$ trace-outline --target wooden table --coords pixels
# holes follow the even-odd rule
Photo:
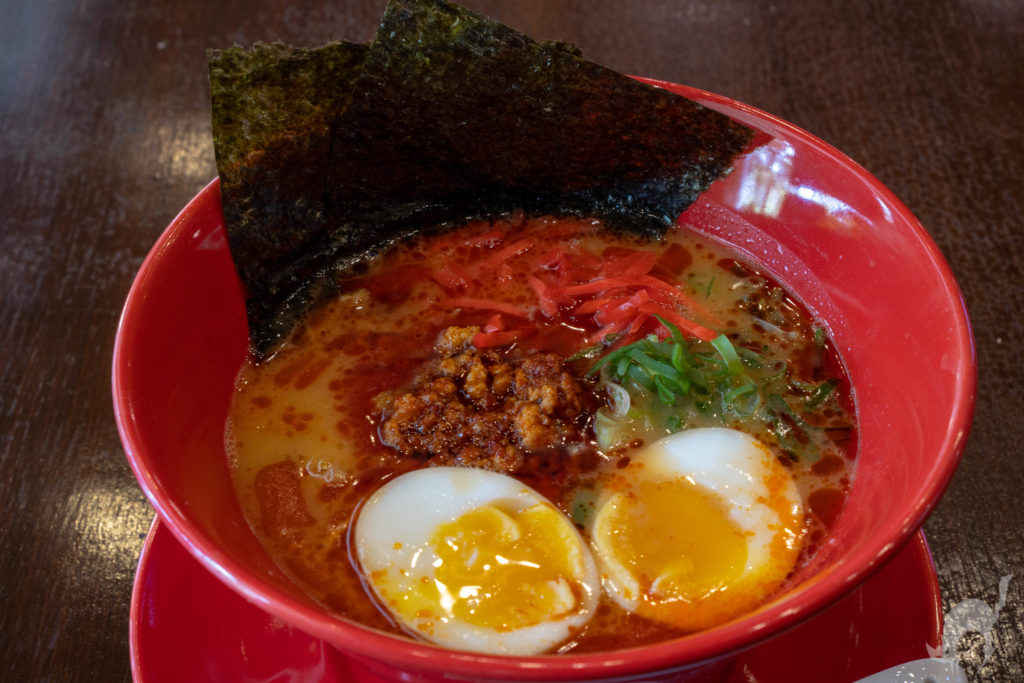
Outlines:
[[[137,558],[153,515],[126,462],[115,428],[109,386],[111,351],[120,308],[141,260],[169,220],[214,174],[204,50],[272,38],[309,46],[338,38],[371,39],[385,1],[256,0],[210,3],[199,0],[52,1],[1,0],[0,9],[0,349],[0,681],[130,681],[128,609]],[[1024,681],[1024,421],[1019,414],[1024,394],[1024,143],[1024,6],[1017,0],[952,0],[766,2],[757,0],[466,0],[466,4],[539,38],[556,38],[577,43],[589,58],[621,71],[697,86],[738,99],[789,120],[830,142],[869,169],[914,211],[944,253],[961,283],[976,335],[980,378],[975,422],[960,469],[925,529],[934,554],[946,611],[967,598],[996,603],[1000,578],[1012,573],[1006,604],[989,636],[995,652],[980,671],[984,641],[978,634],[961,641],[962,659],[973,681]]]

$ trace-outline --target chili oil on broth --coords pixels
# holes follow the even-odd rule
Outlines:
[[[225,432],[234,487],[248,521],[273,558],[301,587],[333,613],[381,630],[403,634],[402,628],[376,604],[354,561],[350,526],[361,503],[387,481],[407,471],[431,465],[426,459],[400,457],[380,439],[381,410],[374,397],[410,385],[421,366],[435,358],[434,342],[444,329],[456,326],[486,326],[497,314],[491,309],[450,305],[469,289],[474,298],[508,303],[528,313],[529,321],[505,314],[507,325],[540,324],[541,330],[510,345],[520,353],[553,352],[567,359],[587,346],[598,326],[589,315],[572,315],[573,306],[563,305],[549,319],[540,308],[530,277],[551,275],[551,249],[585,257],[613,258],[631,250],[657,250],[660,274],[673,277],[700,305],[701,324],[715,327],[773,362],[788,362],[792,374],[808,381],[823,373],[841,380],[821,421],[854,414],[840,362],[822,340],[812,317],[781,286],[720,244],[679,227],[658,244],[606,231],[595,221],[512,216],[502,220],[473,223],[448,232],[422,236],[395,247],[369,264],[366,272],[343,284],[343,294],[311,315],[285,347],[266,363],[242,367]],[[836,429],[817,447],[814,460],[805,462],[784,451],[764,424],[734,425],[769,443],[794,478],[807,511],[800,566],[814,553],[841,507],[853,476],[854,429]],[[564,461],[570,471],[552,472],[558,460],[547,453],[513,475],[544,494],[585,532],[582,515],[598,490],[646,443],[675,431],[661,422],[627,445],[601,450],[590,432]],[[557,651],[588,652],[628,647],[677,637],[687,632],[631,613],[604,595],[591,622]],[[585,377],[595,358],[570,361],[568,367],[598,402],[605,400],[594,379]],[[686,428],[723,425],[716,416],[692,410]]]

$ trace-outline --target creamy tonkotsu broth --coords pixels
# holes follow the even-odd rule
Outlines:
[[[668,639],[735,618],[770,599],[818,548],[843,503],[854,471],[855,433],[850,388],[823,328],[778,283],[720,244],[679,227],[658,243],[606,232],[597,221],[512,216],[411,239],[377,258],[341,287],[343,294],[311,315],[297,334],[271,360],[241,368],[225,437],[235,489],[253,529],[283,570],[331,612],[369,626],[466,649],[506,652],[584,652],[615,649]],[[414,610],[384,588],[384,569],[373,569],[358,521],[369,497],[406,472],[437,466],[492,470],[529,487],[561,511],[531,533],[538,508],[514,507],[499,496],[472,515],[459,507],[422,548],[439,548],[436,563],[472,563],[507,552],[485,547],[463,556],[451,538],[539,538],[533,557],[545,557],[553,533],[570,548],[577,533],[600,575],[595,606],[581,619],[587,589],[557,577],[536,579],[547,591],[536,608],[559,602],[552,619],[576,619],[540,645],[492,645],[499,640],[443,640],[437,624],[450,618],[430,608],[442,579],[427,576]],[[503,623],[501,601],[487,592],[504,580],[499,573],[452,588],[452,610],[490,633],[506,634],[543,617],[521,614],[517,624]],[[434,504],[429,491],[394,508],[412,520]],[[717,471],[743,472],[762,489],[730,498],[738,487]],[[672,538],[669,546],[651,547],[652,537]]]

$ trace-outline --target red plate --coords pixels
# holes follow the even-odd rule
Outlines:
[[[384,683],[379,678],[329,645],[290,626],[247,601],[202,566],[176,540],[166,526],[156,521],[151,529],[140,559],[131,606],[130,641],[133,678],[138,683],[179,683],[183,681],[234,681],[242,683],[315,681],[319,683]],[[902,662],[929,656],[928,648],[938,648],[941,642],[942,616],[937,578],[923,533],[918,532],[903,550],[862,586],[815,618],[739,656],[726,683],[791,683],[795,681],[850,682]]]

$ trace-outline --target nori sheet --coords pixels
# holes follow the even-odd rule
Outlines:
[[[221,182],[222,203],[233,260],[247,290],[251,335],[261,353],[268,348],[266,318],[259,312],[266,308],[263,302],[280,299],[283,295],[276,287],[277,275],[325,231],[327,180],[323,173],[331,157],[331,122],[347,107],[355,81],[365,61],[370,46],[335,41],[317,49],[299,49],[279,43],[258,43],[248,49],[238,46],[208,52],[215,157]]]
[[[288,119],[287,133],[253,134],[217,150],[224,202],[232,253],[246,289],[252,348],[258,360],[272,351],[316,302],[334,292],[339,279],[355,262],[413,231],[521,209],[534,213],[601,217],[610,227],[658,238],[714,179],[728,172],[733,158],[752,140],[754,131],[687,99],[637,81],[582,59],[576,50],[562,43],[542,42],[444,0],[391,0],[362,65],[330,72],[338,90],[308,87],[307,114]],[[281,45],[279,62],[290,65],[293,58],[320,64],[320,49],[287,53]],[[238,129],[218,124],[216,104],[213,125],[221,139],[231,140]],[[328,71],[309,65],[315,76],[299,79],[309,86]],[[232,88],[226,79],[218,79],[225,92]],[[287,94],[280,101],[294,102],[299,97]],[[240,70],[248,78],[259,69]]]

